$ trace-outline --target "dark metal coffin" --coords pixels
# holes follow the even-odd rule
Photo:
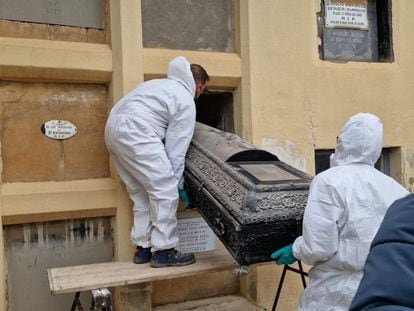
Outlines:
[[[197,123],[193,139],[186,157],[185,177],[191,201],[198,209],[200,213],[237,262],[241,265],[247,265],[271,260],[270,255],[274,250],[293,242],[295,238],[301,234],[302,217],[307,200],[309,185],[311,180],[310,176],[282,162],[274,155],[266,151],[258,149],[244,141],[236,135],[221,131],[203,124]]]

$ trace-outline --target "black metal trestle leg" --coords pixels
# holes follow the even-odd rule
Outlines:
[[[84,311],[84,310],[79,299],[80,295],[80,292],[76,292],[74,299],[72,304],[71,311],[75,311],[76,309],[76,308],[80,311]]]
[[[91,298],[90,311],[113,311],[112,304],[112,300],[110,291],[106,288],[99,288],[101,289],[97,289],[91,290]],[[84,311],[84,310],[81,303],[79,298],[80,296],[80,292],[76,292],[71,308],[71,311],[76,311],[74,310],[78,309],[78,311]]]
[[[91,302],[90,311],[113,311],[112,304],[111,292],[106,288],[99,288],[101,289],[97,289],[91,290],[92,299]]]
[[[302,282],[304,288],[306,288],[306,283],[305,276],[308,276],[308,273],[304,272],[303,267],[301,261],[298,261],[298,263],[299,269],[293,268],[288,265],[284,265],[284,266],[279,282],[274,302],[272,307],[272,311],[276,310],[277,305],[280,295],[283,285],[287,270],[300,274]]]
[[[304,290],[306,287],[306,283],[305,276],[308,276],[308,273],[304,272],[301,261],[298,261],[298,264],[299,270],[298,272],[295,268],[294,271],[300,274]]]

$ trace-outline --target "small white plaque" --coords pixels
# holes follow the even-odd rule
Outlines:
[[[363,0],[358,2],[357,0],[354,4],[342,3],[338,1],[327,0],[325,8],[326,12],[325,23],[326,27],[353,28],[367,30],[368,25],[367,2]]]
[[[41,126],[41,130],[44,135],[50,138],[58,140],[62,140],[67,139],[75,135],[77,131],[77,127],[72,123],[68,121],[62,120],[51,120],[46,122]]]
[[[198,217],[196,218],[192,218],[178,219],[178,228],[179,244],[177,248],[180,252],[188,253],[189,252],[198,252],[214,250],[215,248],[215,236],[213,232],[202,217]]]

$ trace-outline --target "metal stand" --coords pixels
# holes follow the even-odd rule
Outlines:
[[[92,298],[90,309],[90,311],[112,311],[112,304],[111,295],[110,291],[106,288],[100,288],[102,289],[97,289],[91,290]]]
[[[76,292],[74,299],[72,304],[71,311],[75,311],[76,309],[76,307],[79,311],[83,311],[84,310],[79,299],[80,295],[80,292]]]
[[[110,291],[106,288],[100,288],[102,289],[97,289],[91,290],[91,298],[90,311],[113,311],[112,304],[111,295]],[[75,311],[77,307],[78,311],[84,311],[84,310],[81,303],[79,298],[80,296],[80,292],[76,292],[74,299],[72,304],[71,311]]]
[[[304,272],[301,262],[302,261],[298,261],[298,263],[299,269],[293,268],[288,265],[284,265],[284,267],[279,283],[277,290],[276,296],[273,304],[272,311],[275,311],[280,295],[283,285],[287,270],[292,271],[300,274],[302,282],[304,288],[306,288],[306,285],[305,276],[308,276],[308,273]]]

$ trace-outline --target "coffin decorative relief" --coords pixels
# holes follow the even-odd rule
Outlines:
[[[239,137],[202,124],[197,123],[192,142],[186,156],[185,177],[191,201],[221,241],[240,265],[248,265],[261,262],[270,261],[270,254],[276,249],[293,242],[295,238],[301,234],[302,217],[307,200],[311,176],[282,162],[274,155],[266,151],[258,149],[244,141]]]

